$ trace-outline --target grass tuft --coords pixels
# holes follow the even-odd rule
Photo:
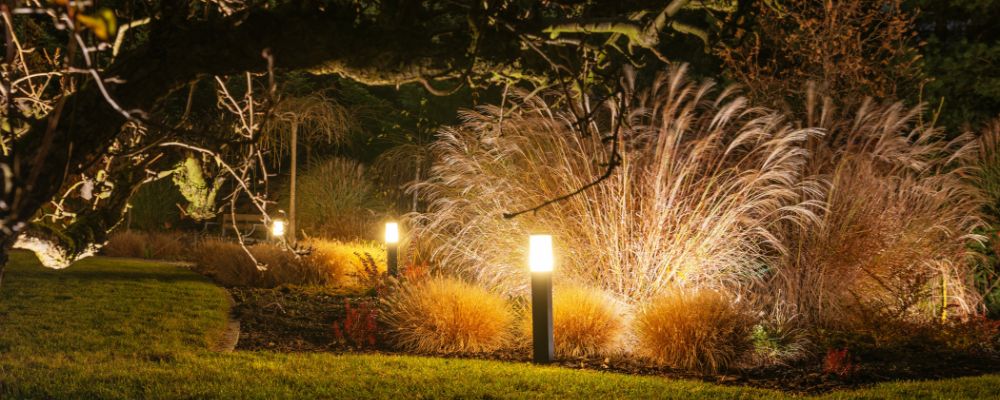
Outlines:
[[[635,333],[637,337],[639,352],[654,361],[669,366],[708,373],[712,373],[734,366],[751,347],[750,338],[753,321],[745,311],[735,306],[726,295],[713,291],[704,290],[692,293],[686,293],[678,291],[669,292],[653,300],[637,314],[635,324]]]
[[[383,299],[381,319],[388,327],[387,333],[391,342],[399,349],[424,353],[477,353],[495,351],[507,345],[510,339],[514,318],[511,308],[505,299],[480,287],[454,278],[433,277],[421,281],[408,283],[400,286]]]

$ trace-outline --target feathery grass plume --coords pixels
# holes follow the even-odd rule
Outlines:
[[[731,367],[751,348],[750,334],[754,324],[751,317],[725,294],[709,290],[683,291],[666,292],[643,306],[636,316],[635,329],[640,354],[664,365],[696,371],[712,373]]]
[[[986,198],[986,209],[995,222],[1000,219],[1000,117],[985,126],[978,139],[978,150],[977,164],[978,168],[975,178],[976,185],[982,190]]]
[[[825,204],[819,223],[804,225],[786,224],[783,240],[789,250],[779,261],[766,290],[772,295],[761,298],[789,305],[792,309],[784,312],[802,314],[801,321],[809,325],[841,325],[852,322],[875,323],[884,318],[919,318],[944,317],[949,313],[967,314],[981,304],[971,287],[971,242],[983,240],[975,232],[981,225],[982,197],[964,177],[974,172],[969,166],[969,157],[974,154],[975,144],[966,134],[950,141],[942,139],[940,130],[915,124],[919,109],[908,109],[900,104],[877,106],[868,100],[851,115],[839,115],[828,100],[818,109],[811,100],[805,123],[823,128],[827,134],[810,138],[808,148],[812,154],[806,167],[807,173],[825,182],[823,197]]]
[[[984,210],[992,226],[986,230],[988,234],[988,248],[979,249],[985,254],[991,253],[995,257],[1000,256],[1000,209],[1000,117],[986,125],[979,136],[978,143],[978,157],[975,158],[977,169],[972,181],[983,193],[985,197],[985,206]],[[988,314],[995,317],[1000,315],[1000,270],[994,257],[987,257],[976,264],[975,281],[977,290],[983,297]]]
[[[514,319],[512,309],[504,298],[483,288],[454,278],[433,277],[397,286],[382,301],[382,312],[379,317],[388,328],[387,334],[391,342],[400,349],[425,353],[475,353],[495,351],[508,344],[512,331]]]
[[[364,167],[356,161],[344,158],[334,157],[308,167],[298,179],[297,228],[303,231],[309,236],[347,240],[364,239],[371,240],[379,237],[380,227],[378,222],[386,208],[376,186],[368,176]]]
[[[429,197],[429,213],[414,216],[417,234],[438,244],[435,256],[443,268],[507,293],[524,292],[527,281],[526,242],[528,232],[542,231],[554,234],[559,256],[558,274],[608,291],[631,302],[649,298],[670,287],[735,287],[759,279],[763,262],[782,248],[771,228],[781,219],[801,220],[813,217],[814,201],[797,202],[800,193],[818,190],[808,185],[803,187],[799,174],[807,155],[801,144],[816,132],[806,129],[792,129],[778,113],[751,107],[731,89],[717,91],[712,82],[689,82],[682,67],[660,76],[650,90],[639,92],[634,106],[625,111],[606,104],[593,123],[600,134],[582,135],[574,128],[575,118],[568,110],[551,108],[540,96],[521,96],[509,102],[516,106],[504,111],[492,106],[464,112],[464,125],[442,129],[434,148],[436,162],[428,180],[416,186]],[[522,209],[565,194],[588,183],[604,172],[609,155],[605,138],[613,134],[618,115],[627,123],[620,126],[622,163],[606,181],[569,199],[513,219],[503,219],[502,213]]]

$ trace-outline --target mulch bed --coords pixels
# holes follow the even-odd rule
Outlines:
[[[804,361],[794,365],[739,369],[713,375],[704,375],[663,367],[654,367],[631,358],[575,358],[558,360],[557,364],[564,367],[581,369],[699,380],[728,385],[743,385],[804,394],[813,394],[845,389],[861,388],[881,382],[904,380],[926,380],[1000,373],[1000,355],[977,356],[933,353],[915,351],[906,353],[882,354],[867,354],[855,357],[856,370],[847,377],[824,373],[820,357]],[[369,352],[401,354],[378,344],[373,347],[358,348],[334,334],[333,324],[344,319],[346,302],[356,305],[361,299],[357,295],[324,288],[282,288],[273,289],[229,288],[235,303],[234,315],[240,322],[240,332],[236,350],[291,352]],[[517,362],[530,362],[530,351],[526,348],[479,355],[475,358]]]

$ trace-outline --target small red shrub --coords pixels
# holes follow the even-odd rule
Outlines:
[[[345,300],[345,318],[341,321],[334,321],[333,328],[334,335],[338,343],[347,344],[360,348],[369,347],[375,347],[378,333],[377,314],[377,309],[368,301],[360,301],[356,306],[352,306],[350,300]]]
[[[851,356],[847,348],[841,349],[829,349],[824,359],[823,368],[823,372],[826,374],[833,374],[841,377],[845,377],[850,375],[857,371],[858,367],[853,361]]]

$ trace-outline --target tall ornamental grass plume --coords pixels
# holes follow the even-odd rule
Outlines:
[[[495,351],[507,345],[511,338],[514,318],[512,308],[504,298],[481,287],[454,278],[444,277],[431,277],[426,279],[408,282],[397,286],[382,298],[382,312],[379,317],[387,327],[387,335],[391,343],[398,349],[423,353],[445,354],[454,353],[478,353]]]
[[[658,363],[673,367],[708,373],[713,373],[734,366],[751,348],[751,332],[755,323],[743,307],[731,301],[730,295],[708,290],[685,291],[669,290],[640,307],[634,324],[638,353]]]
[[[801,314],[800,321],[813,325],[833,326],[863,321],[873,323],[890,318],[921,320],[967,314],[977,309],[981,303],[972,286],[972,253],[969,244],[984,239],[975,233],[981,225],[982,195],[966,178],[975,172],[969,157],[975,154],[976,143],[967,135],[946,141],[939,130],[918,124],[919,109],[908,109],[900,104],[878,106],[868,100],[851,114],[838,114],[828,99],[818,108],[811,100],[805,123],[822,128],[826,135],[810,137],[807,147],[812,155],[805,167],[808,174],[823,182],[821,220],[803,224],[785,224],[782,240],[788,250],[770,272],[763,301],[790,305],[784,313]]]
[[[1000,117],[985,125],[978,139],[978,155],[976,159],[978,168],[975,175],[975,183],[983,192],[986,202],[986,210],[994,222],[1000,222]]]
[[[651,87],[628,96],[631,105],[600,104],[588,135],[578,132],[573,112],[551,106],[541,96],[521,95],[507,101],[504,110],[490,105],[463,113],[465,124],[441,130],[434,148],[436,160],[429,179],[415,187],[428,196],[429,212],[413,217],[418,236],[437,242],[436,259],[457,274],[512,294],[526,291],[526,237],[531,232],[541,231],[555,235],[559,256],[558,273],[630,301],[646,300],[668,287],[737,287],[761,279],[764,262],[784,250],[773,227],[783,220],[800,222],[813,218],[817,205],[800,194],[819,191],[799,177],[808,155],[801,144],[818,133],[807,129],[792,129],[778,113],[752,107],[732,89],[719,90],[710,82],[697,83],[686,80],[684,67],[660,76]],[[622,162],[605,181],[575,196],[510,220],[503,213],[529,208],[587,185],[606,171],[611,143],[617,143]],[[619,141],[605,140],[617,134]]]
[[[985,125],[978,140],[978,156],[976,160],[977,169],[972,183],[982,190],[985,200],[985,213],[992,226],[987,230],[989,241],[989,249],[983,248],[983,253],[992,253],[995,257],[1000,256],[1000,117]],[[976,285],[978,292],[983,295],[986,308],[989,315],[995,318],[1000,315],[1000,269],[995,259],[985,259],[977,263],[976,274]]]
[[[297,229],[304,231],[308,236],[334,238],[343,240],[370,239],[378,238],[377,230],[378,222],[386,208],[385,203],[378,193],[378,189],[368,175],[364,166],[356,161],[344,158],[334,157],[309,166],[297,180]]]

